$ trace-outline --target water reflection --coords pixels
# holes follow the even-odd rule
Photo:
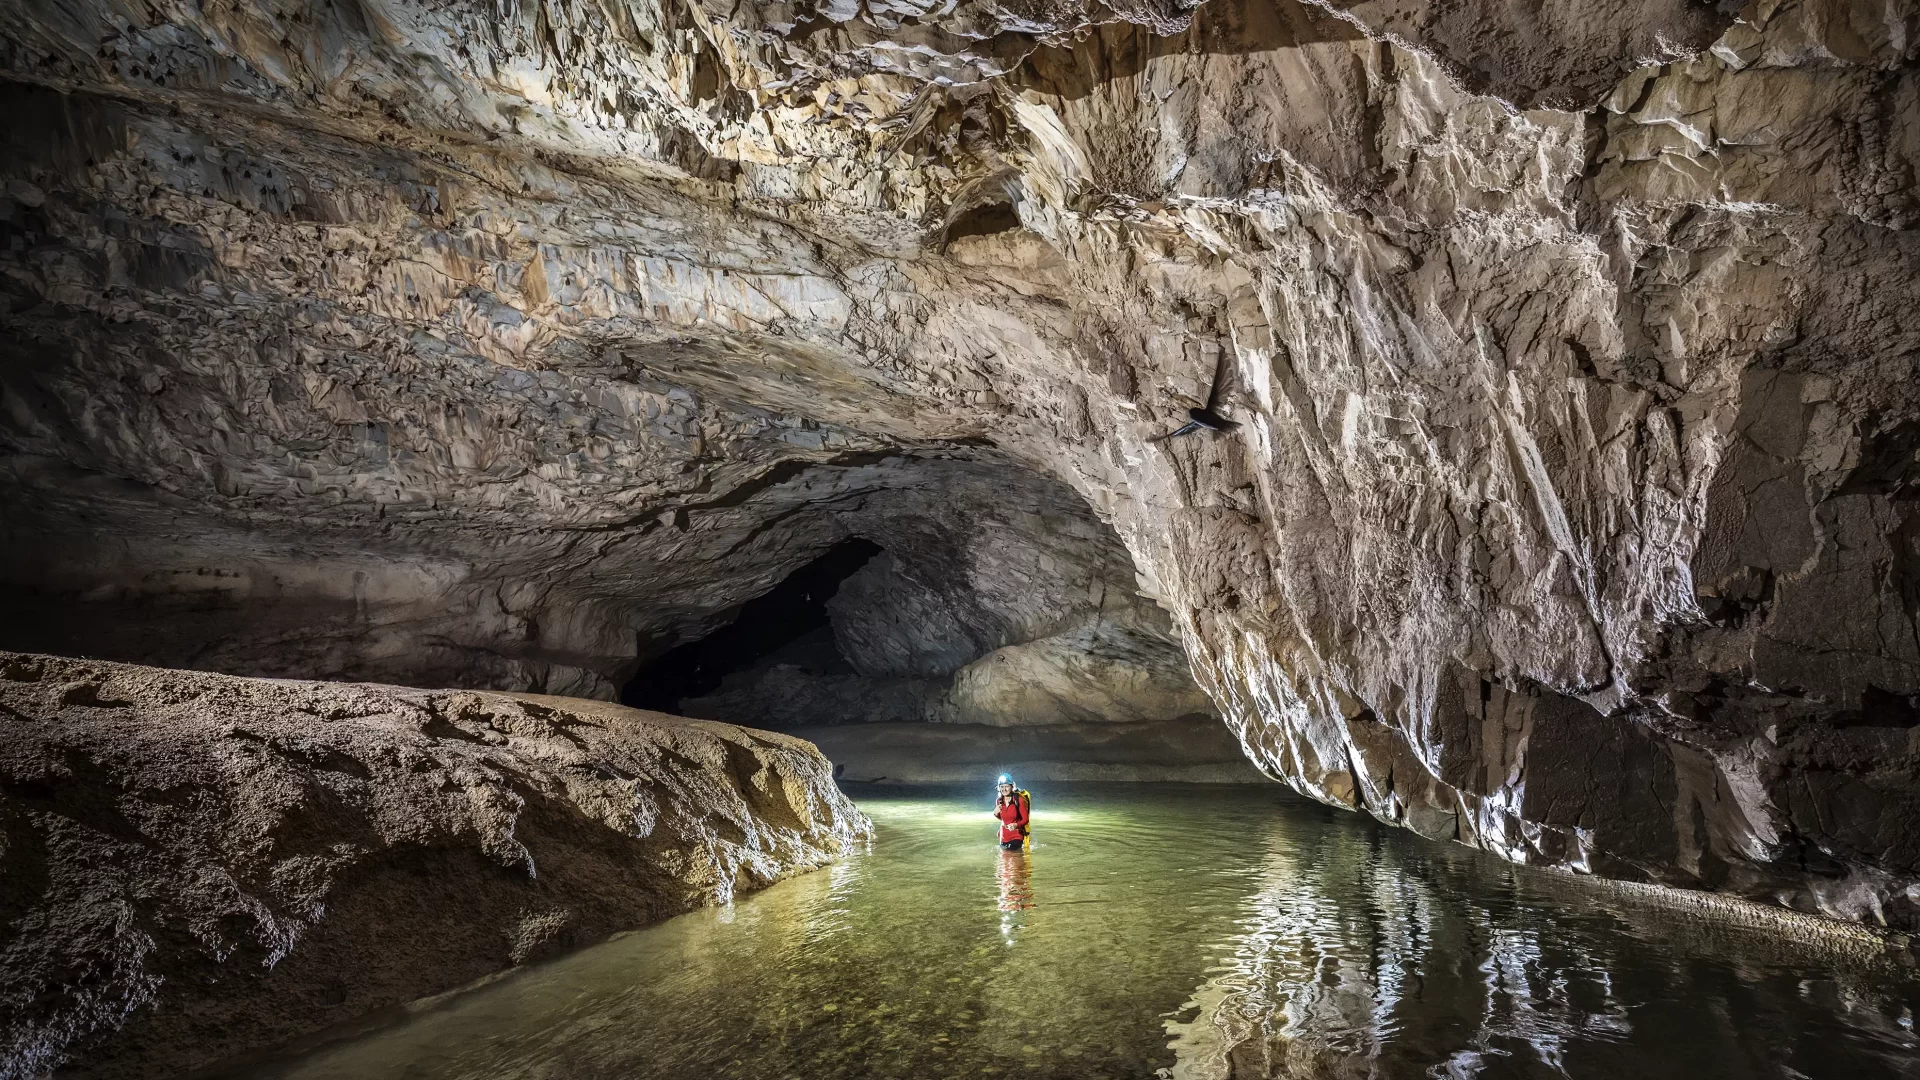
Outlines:
[[[999,854],[996,871],[1001,938],[1007,946],[1013,945],[1017,930],[1023,922],[1020,914],[1033,906],[1030,852],[1026,850],[1010,851],[1002,849]]]
[[[1461,851],[1404,849],[1395,843],[1302,846],[1297,832],[1276,827],[1230,954],[1168,1025],[1177,1062],[1160,1075],[1176,1079],[1547,1076],[1583,1077],[1920,1076],[1911,1019],[1915,992],[1910,957],[1851,929],[1754,910],[1709,911],[1690,899],[1490,862]]]
[[[1910,1011],[1920,1001],[1909,969],[1873,942],[1693,910],[1655,897],[1517,867],[1308,805],[1274,790],[1096,787],[1042,792],[1048,842],[1040,853],[1002,852],[981,829],[975,794],[860,797],[880,829],[872,852],[711,911],[696,912],[455,997],[393,1028],[266,1070],[265,1076],[336,1080],[616,1080],[804,1077],[808,1080],[933,1080],[946,1077],[1109,1078],[1410,1077],[1743,1078],[1920,1076]]]
[[[1018,912],[1033,906],[1033,898],[1030,879],[1031,875],[1031,856],[1028,851],[1001,851],[997,871],[997,880],[999,891],[999,910],[1003,912]]]

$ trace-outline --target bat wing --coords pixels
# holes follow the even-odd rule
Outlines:
[[[1222,392],[1226,384],[1229,370],[1228,366],[1229,352],[1227,348],[1223,348],[1218,359],[1211,386],[1204,407],[1205,412],[1216,414]]]

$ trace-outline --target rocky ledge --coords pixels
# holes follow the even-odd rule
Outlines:
[[[828,861],[871,832],[869,822],[833,785],[826,759],[800,739],[598,703],[550,697],[242,678],[0,652],[0,1024],[0,1078],[30,1077],[68,1066],[102,1078],[176,1075],[454,986],[566,947],[730,896]]]

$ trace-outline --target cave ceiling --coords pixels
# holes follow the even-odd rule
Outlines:
[[[0,69],[7,101],[0,228],[0,419],[11,645],[250,669],[609,695],[648,653],[709,629],[789,571],[917,498],[1024,551],[1052,520],[1088,514],[1125,544],[1137,594],[1161,606],[1198,682],[1259,767],[1315,797],[1519,859],[1746,892],[1850,917],[1910,922],[1920,910],[1920,727],[1920,434],[1920,241],[1920,12],[1903,0],[1494,2],[912,3],[513,2],[7,3],[0,7]],[[1236,429],[1164,438],[1213,395]],[[168,628],[192,624],[218,655],[174,656]],[[994,519],[1001,502],[1076,508]]]

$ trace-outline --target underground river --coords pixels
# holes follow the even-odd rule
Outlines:
[[[1907,955],[1853,929],[1525,868],[1324,809],[1275,788],[1052,785],[1037,790],[1033,850],[1005,855],[991,843],[990,790],[853,791],[878,828],[869,852],[718,908],[695,912],[417,1008],[394,1024],[253,1073],[270,1078],[609,1078],[1264,1077],[1856,1077],[1920,1075],[1912,1018],[1920,996]]]

